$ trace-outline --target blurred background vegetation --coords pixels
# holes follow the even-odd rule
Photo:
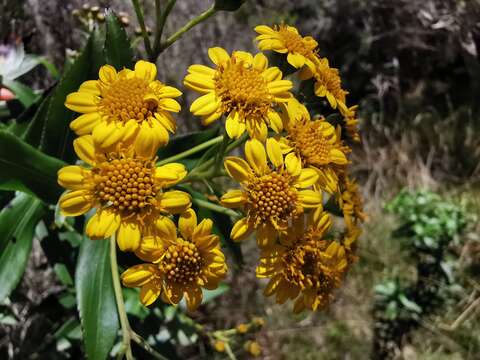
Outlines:
[[[328,57],[332,65],[339,68],[345,88],[350,91],[349,104],[359,104],[362,141],[353,153],[353,173],[361,185],[368,217],[359,246],[359,260],[329,309],[322,313],[291,315],[289,307],[276,305],[262,295],[262,284],[255,280],[254,265],[258,256],[254,246],[244,245],[244,267],[235,269],[227,283],[230,290],[214,298],[194,314],[193,320],[172,314],[166,307],[148,311],[137,304],[135,292],[126,301],[135,326],[159,340],[169,337],[184,347],[169,349],[172,358],[186,359],[227,358],[224,353],[212,353],[197,324],[213,330],[232,328],[257,316],[265,318],[265,325],[253,334],[246,333],[239,343],[255,339],[260,345],[264,359],[357,359],[378,358],[429,359],[478,359],[480,348],[480,320],[476,311],[480,300],[480,160],[480,1],[476,0],[297,0],[249,0],[235,13],[221,12],[166,50],[158,62],[160,79],[180,88],[188,65],[207,62],[207,48],[214,46],[255,51],[253,26],[283,22],[297,26],[303,35],[312,34],[319,43],[321,55]],[[24,278],[7,303],[0,305],[0,358],[31,359],[52,359],[81,358],[81,332],[73,310],[72,279],[67,269],[45,255],[45,249],[52,245],[47,237],[36,241]],[[61,71],[84,44],[90,19],[101,22],[104,7],[110,7],[120,15],[129,35],[141,49],[135,17],[128,3],[120,0],[91,2],[52,0],[1,0],[0,5],[0,56],[9,44],[22,41],[27,53],[39,55],[47,59],[51,66],[36,67],[19,79],[33,89],[47,89],[55,83],[55,67]],[[177,4],[167,26],[168,33],[209,6],[209,0],[180,0]],[[181,132],[199,129],[199,121],[189,115],[185,105],[179,123]],[[78,245],[78,240],[64,233],[65,247]],[[249,353],[240,346],[237,358],[250,358]],[[183,104],[191,104],[193,94],[186,91]],[[153,24],[153,11],[147,11],[147,24]],[[61,263],[73,262],[66,253]]]

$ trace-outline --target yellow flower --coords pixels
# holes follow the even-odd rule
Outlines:
[[[204,219],[198,225],[195,212],[191,208],[180,216],[178,225],[179,235],[174,222],[165,216],[156,223],[156,234],[143,239],[136,255],[147,263],[134,266],[126,270],[121,276],[123,284],[128,287],[141,287],[140,296],[141,302],[147,306],[151,304],[160,296],[165,303],[178,304],[185,295],[188,310],[193,311],[200,305],[202,298],[202,287],[210,290],[217,288],[219,283],[225,276],[227,269],[224,255],[220,248],[218,236],[211,234],[213,222],[209,219]]]
[[[285,122],[285,127],[287,131],[287,136],[279,139],[283,154],[294,153],[305,167],[311,168],[318,172],[319,177],[318,184],[321,189],[331,194],[338,191],[339,174],[343,173],[348,162],[346,155],[350,152],[349,148],[343,145],[340,139],[340,135],[333,126],[322,118],[312,121],[307,109],[295,99],[289,101]]]
[[[321,97],[326,97],[330,105],[334,109],[338,109],[343,114],[347,113],[348,111],[346,104],[346,99],[347,91],[343,90],[338,69],[329,67],[328,59],[324,58],[316,58],[314,62],[315,66],[314,71],[307,66],[300,71],[299,76],[301,80],[306,80],[313,77],[315,82],[314,89],[316,96]]]
[[[258,342],[254,341],[248,341],[244,344],[244,348],[248,353],[254,357],[258,357],[262,354],[262,350],[260,345]]]
[[[344,175],[340,184],[341,196],[339,199],[339,203],[342,210],[347,228],[351,229],[360,221],[362,222],[366,220],[366,215],[363,211],[363,202],[361,196],[359,192],[358,185],[355,180],[351,179],[346,175]]]
[[[291,26],[285,25],[275,26],[272,28],[265,25],[261,25],[256,27],[255,26],[255,31],[260,34],[256,39],[259,43],[258,46],[261,51],[268,50],[272,50],[279,53],[287,54],[287,60],[289,64],[298,69],[306,65],[314,71],[315,66],[312,60],[316,55],[318,43],[310,36],[302,37],[296,28]]]
[[[225,353],[225,342],[221,340],[215,340],[214,344],[213,344],[215,351],[223,353],[224,351]]]
[[[185,86],[204,95],[195,100],[189,110],[195,115],[201,116],[204,125],[208,125],[225,114],[227,115],[225,127],[229,138],[239,138],[247,130],[251,138],[265,140],[268,132],[267,124],[276,132],[281,132],[283,128],[281,119],[275,108],[277,104],[285,102],[292,96],[289,91],[293,85],[291,81],[283,80],[281,71],[276,67],[268,67],[268,59],[261,53],[254,55],[241,51],[236,51],[230,56],[222,47],[209,48],[209,57],[216,66],[215,70],[203,65],[191,65],[188,70],[189,74],[184,79]]]
[[[249,329],[249,325],[247,324],[242,323],[236,326],[236,328],[237,332],[241,334],[243,334],[247,333]]]
[[[255,228],[259,247],[267,247],[274,244],[278,231],[287,231],[290,222],[304,213],[304,209],[320,207],[322,202],[322,194],[308,188],[317,182],[318,176],[314,169],[303,169],[297,157],[292,153],[284,157],[281,151],[279,143],[272,138],[266,140],[266,149],[260,141],[253,139],[246,142],[245,149],[245,154],[247,161],[237,157],[227,157],[224,162],[227,174],[241,184],[241,189],[228,191],[221,199],[221,203],[226,207],[241,208],[245,210],[246,216],[235,223],[231,232],[231,237],[235,242],[246,238]]]
[[[348,108],[348,110],[344,115],[344,119],[346,131],[348,135],[352,140],[356,142],[360,142],[361,141],[359,133],[358,126],[359,121],[356,116],[356,112],[359,105],[355,105]]]
[[[155,79],[157,74],[157,70],[154,64],[144,61],[137,61],[134,70],[124,69],[118,72],[110,65],[102,66],[99,71],[99,79],[86,81],[80,87],[78,91],[68,95],[65,104],[67,108],[83,114],[70,123],[71,128],[79,136],[92,134],[96,145],[109,150],[120,142],[133,143],[137,154],[147,157],[152,156],[160,146],[166,144],[169,138],[168,131],[173,133],[176,129],[176,123],[170,112],[180,112],[180,104],[172,98],[180,96],[181,92],[177,89],[166,85]]]
[[[92,135],[86,135],[74,140],[74,147],[78,157],[90,166],[89,168],[75,165],[63,167],[58,173],[58,184],[69,190],[60,197],[59,202],[62,213],[68,216],[79,216],[94,208],[98,209],[96,214],[90,218],[86,226],[86,234],[93,239],[104,239],[116,233],[118,244],[122,251],[133,251],[139,246],[142,233],[148,232],[153,222],[164,214],[176,214],[184,211],[190,207],[191,203],[190,196],[186,193],[179,191],[164,191],[165,188],[178,182],[187,174],[184,165],[173,163],[155,168],[155,158],[146,158],[138,156],[132,147],[119,151],[106,153],[95,148]]]
[[[264,292],[267,297],[275,294],[277,303],[282,304],[289,299],[297,299],[294,306],[294,311],[299,312],[306,308],[314,311],[327,305],[333,297],[332,291],[339,287],[344,273],[348,264],[343,246],[335,241],[325,240],[324,236],[330,227],[331,221],[328,214],[318,209],[309,218],[305,227],[302,217],[295,222],[294,229],[288,234],[280,236],[280,244],[262,252],[260,263],[257,268],[257,278],[271,278]]]

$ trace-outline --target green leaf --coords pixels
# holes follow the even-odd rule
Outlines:
[[[47,118],[48,110],[50,104],[51,96],[47,96],[41,103],[39,107],[29,122],[27,128],[21,136],[22,139],[31,145],[36,147],[40,146],[41,139],[44,134],[44,126]]]
[[[42,139],[41,150],[50,155],[57,157],[70,163],[73,162],[76,157],[74,153],[72,143],[76,135],[70,130],[69,125],[76,115],[71,111],[65,107],[64,103],[68,94],[76,91],[83,82],[89,79],[94,71],[98,71],[96,68],[102,59],[97,58],[102,55],[96,49],[99,45],[97,39],[99,33],[94,31],[90,36],[87,44],[81,54],[69,68],[64,73],[62,78],[53,92],[48,108],[47,119],[44,130],[44,135]]]
[[[31,88],[15,80],[10,80],[4,79],[3,84],[13,92],[24,107],[28,107],[32,105],[38,97]]]
[[[203,304],[207,303],[211,301],[217,297],[222,295],[228,291],[230,289],[228,285],[224,284],[220,284],[217,289],[211,290],[203,289]]]
[[[42,217],[45,209],[41,201],[26,194],[19,194],[13,201],[0,212],[0,285],[0,304],[6,298],[17,285],[21,278],[24,272],[31,249],[36,226]]]
[[[91,240],[85,237],[81,246],[75,274],[75,282],[77,297],[77,305],[81,321],[85,346],[85,351],[88,358],[97,360],[106,359],[112,347],[117,336],[118,326],[119,328],[112,278],[110,270],[109,245],[109,241],[105,240]]]
[[[399,299],[402,305],[409,310],[417,313],[421,313],[422,312],[422,308],[416,303],[415,302],[408,299],[404,294],[400,294],[399,297]]]
[[[133,53],[130,42],[124,28],[121,24],[118,18],[113,11],[107,11],[106,20],[106,41],[105,46],[107,62],[118,70],[125,68],[123,67],[131,68],[133,61]]]
[[[73,281],[67,268],[64,264],[60,263],[56,263],[54,266],[54,270],[58,278],[63,285],[68,286],[73,285]]]
[[[49,203],[55,203],[62,192],[62,190],[57,183],[57,172],[61,167],[65,165],[62,161],[44,154],[38,150],[17,138],[9,132],[0,130],[0,190],[21,191],[36,195],[41,199]]]

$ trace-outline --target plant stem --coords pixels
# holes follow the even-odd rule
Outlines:
[[[115,235],[112,235],[110,239],[110,255],[111,271],[118,313],[120,320],[123,340],[122,341],[124,347],[127,360],[133,360],[130,339],[131,341],[130,331],[130,327],[128,319],[125,308],[120,280],[118,272],[118,268],[116,252],[116,242]]]
[[[139,345],[146,351],[152,355],[155,359],[162,360],[169,360],[168,358],[159,353],[143,338],[132,330],[131,331],[131,336],[132,340],[136,342]]]
[[[161,12],[160,4],[160,0],[155,0],[157,17],[156,20],[156,31],[153,48],[153,52],[152,56],[151,61],[156,61],[161,51],[161,40],[164,28],[167,18],[169,15],[177,0],[169,0],[163,12]]]
[[[193,154],[211,146],[215,144],[219,143],[223,140],[223,136],[221,135],[216,137],[198,145],[190,149],[185,151],[178,154],[162,160],[158,162],[157,163],[158,166],[162,165],[185,158]]]
[[[137,18],[139,24],[142,32],[142,36],[144,40],[145,49],[147,53],[147,54],[150,58],[152,55],[152,50],[148,33],[147,32],[144,20],[142,9],[140,5],[139,0],[132,0],[132,2]]]
[[[164,51],[164,50],[170,46],[177,40],[186,32],[198,24],[202,22],[210,17],[217,12],[213,4],[209,9],[205,11],[195,18],[190,21],[186,24],[180,29],[172,35],[161,45],[160,52]]]
[[[201,207],[232,217],[236,218],[240,215],[235,211],[213,203],[206,201],[198,199],[193,198],[192,201],[194,203]]]

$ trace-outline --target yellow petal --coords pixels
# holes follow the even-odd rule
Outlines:
[[[262,34],[275,35],[276,33],[276,31],[269,27],[265,25],[259,25],[254,28],[254,29],[257,33]]]
[[[89,220],[86,226],[86,235],[92,239],[104,239],[110,237],[117,230],[120,225],[120,216],[108,208],[103,210],[99,210],[94,216],[92,216]]]
[[[270,126],[276,133],[280,133],[283,129],[283,124],[282,120],[280,116],[276,111],[270,110],[267,114]]]
[[[344,165],[348,163],[348,161],[344,153],[340,150],[336,149],[331,149],[329,155],[331,162],[336,163],[334,164]]]
[[[155,119],[166,129],[173,134],[176,130],[176,122],[172,115],[168,113],[164,112],[160,114],[159,113],[155,113]]]
[[[240,122],[238,112],[234,111],[229,114],[229,115],[226,120],[225,126],[228,136],[233,139],[237,139],[244,133],[245,129],[245,124]]]
[[[155,302],[160,295],[161,291],[161,289],[160,285],[155,282],[149,282],[142,286],[139,296],[141,301],[143,305],[148,306]]]
[[[125,252],[130,251],[132,252],[137,250],[140,245],[141,237],[141,232],[138,225],[134,223],[122,222],[118,230],[117,237],[117,243],[120,249]]]
[[[306,168],[302,169],[299,176],[296,180],[295,182],[295,186],[301,188],[306,188],[311,186],[317,182],[319,178],[318,173],[315,169],[309,168]]]
[[[152,264],[140,264],[129,268],[121,274],[121,279],[124,286],[129,287],[139,287],[144,285],[152,280],[157,272],[156,266]]]
[[[125,127],[122,125],[118,125],[114,122],[101,121],[94,129],[92,133],[93,138],[95,145],[103,149],[107,149],[121,141],[124,135],[125,131]]]
[[[224,161],[224,166],[229,176],[241,183],[247,181],[252,174],[252,170],[248,163],[244,160],[240,158],[236,157],[226,157]]]
[[[195,91],[202,93],[207,93],[212,91],[215,87],[215,82],[212,76],[207,76],[202,74],[194,73],[193,74],[189,74],[185,77],[184,81],[184,85],[188,88]]]
[[[248,162],[252,169],[259,175],[263,175],[267,168],[268,167],[267,163],[267,159],[265,149],[261,142],[255,139],[251,139],[246,142],[245,149],[245,155]]]
[[[282,72],[280,71],[278,67],[271,67],[267,69],[262,73],[262,76],[267,82],[271,82],[279,80],[281,80],[282,76]]]
[[[204,65],[196,64],[189,66],[188,71],[188,73],[193,74],[199,74],[212,78],[215,76],[216,72],[215,70],[211,68]]]
[[[171,186],[177,183],[183,179],[187,174],[187,170],[183,164],[177,163],[170,163],[156,168],[154,177],[156,182],[160,184],[162,187],[166,187]]]
[[[108,84],[109,84],[115,81],[118,77],[116,69],[113,66],[109,65],[103,65],[99,70],[99,78],[103,83]]]
[[[202,292],[200,288],[201,287],[195,286],[193,287],[189,287],[185,293],[185,297],[188,311],[195,311],[201,303],[202,301]]]
[[[156,77],[157,73],[157,69],[155,65],[155,64],[142,60],[136,62],[135,67],[135,75],[140,78],[142,78],[148,81],[153,81]]]
[[[226,207],[233,208],[235,208],[242,207],[245,203],[247,199],[247,195],[242,191],[237,189],[238,190],[230,190],[225,193],[221,198],[221,204]]]
[[[149,235],[142,238],[139,246],[135,252],[136,256],[144,261],[155,263],[159,261],[166,248],[171,244],[158,236],[153,236]]]
[[[302,191],[298,191],[298,200],[300,203],[304,208],[314,208],[322,205],[322,196],[321,192],[316,191],[312,190],[300,190]]]
[[[302,168],[300,159],[292,152],[292,153],[287,154],[285,158],[285,162],[288,173],[295,177],[299,176]]]
[[[93,196],[89,190],[77,190],[73,191],[69,191],[62,195],[59,200],[59,205],[62,213],[66,216],[77,216],[81,215],[85,213],[91,209],[93,204]]]
[[[279,142],[276,139],[272,138],[268,138],[266,141],[266,147],[267,153],[271,163],[276,167],[279,168],[283,165],[283,155],[280,146]]]
[[[209,115],[205,116],[202,117],[202,125],[207,126],[209,125],[222,116],[223,114],[223,113],[220,106],[216,111]]]
[[[289,91],[293,86],[292,82],[288,80],[278,80],[270,82],[266,85],[270,93],[274,95],[277,94],[283,93]]]
[[[208,54],[212,62],[217,66],[222,65],[229,61],[230,61],[230,57],[226,51],[222,48],[218,47],[213,47],[208,50]]]
[[[160,200],[160,209],[171,214],[178,214],[183,212],[187,210],[191,205],[191,199],[189,194],[181,191],[174,190],[163,193]]]
[[[232,57],[234,57],[239,60],[244,62],[245,65],[249,65],[253,64],[253,56],[252,54],[245,51],[235,51],[232,53]]]
[[[80,116],[73,120],[70,124],[70,128],[79,136],[90,134],[95,127],[100,122],[101,118],[100,114],[97,112],[92,112],[90,113],[84,114]]]
[[[180,232],[182,235],[184,239],[191,239],[194,230],[197,225],[197,217],[193,209],[188,209],[188,210],[180,215],[178,224]]]
[[[156,220],[154,224],[157,236],[161,238],[165,243],[171,242],[175,242],[177,237],[177,229],[173,221],[169,218],[165,216],[161,216]]]
[[[213,225],[213,221],[211,219],[205,218],[207,219],[204,219],[197,225],[195,227],[192,234],[192,238],[196,241],[200,238],[206,237],[211,235]]]
[[[257,53],[259,54],[256,54],[253,60],[253,68],[254,68],[260,71],[267,69],[268,65],[268,60],[266,56],[262,53]]]
[[[178,97],[182,95],[182,93],[179,89],[175,88],[176,87],[162,85],[157,91],[156,94],[158,98],[173,98]]]
[[[190,111],[195,115],[202,116],[209,115],[214,112],[219,108],[220,104],[220,100],[216,98],[216,95],[213,91],[207,94],[200,97],[193,102],[190,107]]]
[[[93,142],[93,137],[90,135],[86,135],[75,139],[73,142],[73,145],[75,152],[80,159],[88,164],[93,165],[97,162],[96,161],[95,148]]]
[[[304,56],[299,54],[289,53],[287,57],[287,60],[289,64],[298,69],[304,66],[306,60]]]
[[[151,125],[147,122],[143,122],[140,127],[140,130],[135,140],[135,153],[140,156],[147,159],[151,158],[155,155],[158,150],[160,146],[165,145],[168,141],[169,136],[165,128],[155,121]]]
[[[176,100],[169,98],[159,99],[159,107],[163,109],[164,110],[172,112],[178,112],[181,110],[181,106],[180,105]]]
[[[98,84],[98,81],[94,80],[89,80],[84,82],[80,85],[79,92],[85,92],[90,93],[97,96],[100,96],[101,94]]]
[[[65,166],[58,171],[58,184],[67,189],[71,190],[75,190],[84,189],[89,187],[86,181],[86,177],[90,172],[90,171],[79,166]]]
[[[233,241],[239,241],[243,240],[250,235],[250,234],[253,230],[253,228],[250,223],[246,217],[244,217],[236,222],[232,228],[230,236]]]
[[[76,112],[83,113],[87,113],[94,112],[98,110],[98,96],[91,93],[85,92],[73,92],[75,93],[70,93],[67,97],[65,102],[65,106],[69,109]]]

